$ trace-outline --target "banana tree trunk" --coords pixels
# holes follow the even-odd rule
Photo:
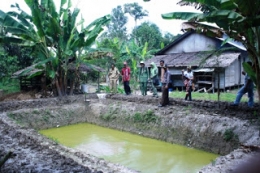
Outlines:
[[[55,79],[55,83],[58,94],[59,97],[63,96],[62,93],[61,88],[59,84],[59,80],[57,79]]]
[[[70,88],[69,95],[72,95],[73,93],[75,83],[75,79],[72,79],[70,83]]]
[[[259,66],[256,66],[256,86],[258,97],[258,102],[260,105],[260,71]]]

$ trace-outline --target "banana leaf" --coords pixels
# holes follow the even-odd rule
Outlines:
[[[252,81],[256,84],[257,79],[256,78],[256,74],[252,67],[246,62],[245,62],[242,64],[245,71],[249,76]]]

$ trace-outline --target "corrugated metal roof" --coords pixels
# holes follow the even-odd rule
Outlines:
[[[160,60],[164,60],[165,64],[167,64],[169,68],[170,67],[175,67],[194,66],[199,67],[197,66],[208,67],[227,67],[239,57],[240,53],[229,52],[223,53],[219,55],[215,55],[209,52],[193,52],[191,53],[178,53],[166,55],[159,55],[155,56],[152,58],[145,61],[146,66],[153,62],[158,66],[160,66]]]
[[[221,54],[217,56],[218,55],[213,55],[208,59],[206,61],[202,66],[205,67],[226,67],[230,65],[239,57],[240,53],[223,53]]]

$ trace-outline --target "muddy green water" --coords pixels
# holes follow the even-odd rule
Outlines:
[[[118,163],[127,167],[146,173],[196,173],[199,169],[215,160],[218,155],[178,145],[168,143],[144,137],[124,132],[85,123],[73,125],[39,131],[44,135],[68,147],[75,148],[82,151],[104,159],[114,163]]]

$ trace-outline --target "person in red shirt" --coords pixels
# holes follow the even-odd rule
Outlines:
[[[124,62],[124,66],[121,71],[123,85],[124,85],[125,94],[128,95],[132,94],[131,93],[131,89],[129,85],[131,71],[129,67],[127,66],[127,62]]]

